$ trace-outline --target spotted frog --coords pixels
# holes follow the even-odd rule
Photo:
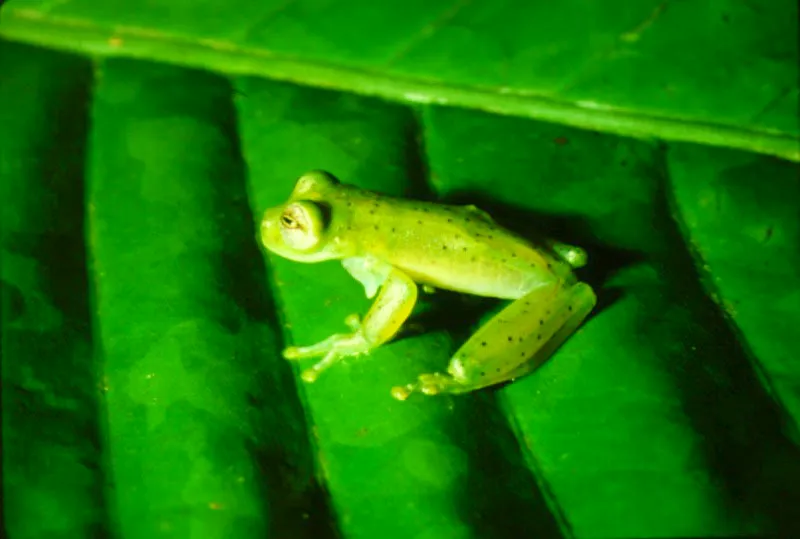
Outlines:
[[[512,301],[468,339],[451,359],[445,372],[423,373],[413,382],[392,388],[391,395],[402,401],[415,392],[427,395],[466,393],[516,379],[536,369],[573,333],[597,303],[592,288],[576,278],[572,271],[585,265],[588,259],[584,249],[550,240],[535,244],[498,225],[488,214],[474,206],[447,205],[390,197],[345,184],[327,172],[313,171],[300,176],[287,203],[266,210],[260,228],[261,241],[269,252],[303,264],[339,259],[346,270],[364,286],[367,297],[375,300],[363,320],[355,313],[346,319],[350,332],[333,335],[311,346],[287,346],[283,357],[294,360],[319,356],[323,358],[302,373],[302,380],[313,383],[324,370],[346,357],[367,354],[391,340],[405,323],[417,301],[419,286]]]

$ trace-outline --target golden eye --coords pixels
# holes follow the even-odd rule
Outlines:
[[[281,224],[281,234],[286,245],[296,250],[307,250],[313,248],[319,243],[324,232],[325,223],[322,211],[315,203],[307,201],[300,201],[293,203],[286,207],[280,218]]]
[[[297,228],[298,225],[295,219],[289,215],[285,213],[281,216],[281,221],[284,226],[288,228]]]

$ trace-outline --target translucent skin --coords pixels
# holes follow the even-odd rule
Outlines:
[[[447,374],[422,374],[417,382],[392,389],[393,396],[402,400],[415,390],[426,394],[466,392],[511,380],[534,369],[573,332],[597,302],[592,289],[574,278],[572,270],[587,263],[583,249],[551,241],[538,247],[496,224],[489,215],[473,206],[444,205],[389,197],[343,184],[326,172],[314,171],[300,177],[287,203],[266,211],[261,226],[262,242],[267,249],[290,260],[311,263],[339,258],[347,271],[364,285],[368,298],[381,291],[362,323],[355,314],[349,318],[353,334],[335,335],[311,347],[288,347],[283,354],[292,359],[324,355],[321,361],[303,373],[305,381],[314,381],[320,372],[345,356],[365,354],[391,339],[404,322],[416,302],[417,284],[476,295],[515,300],[467,341],[451,360]]]

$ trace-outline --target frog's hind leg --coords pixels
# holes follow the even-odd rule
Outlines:
[[[512,381],[531,372],[543,364],[578,328],[594,307],[596,303],[596,297],[592,289],[584,283],[578,282],[574,288],[575,298],[584,301],[576,301],[577,306],[563,324],[553,335],[531,358],[509,374],[508,379]]]
[[[429,395],[444,393],[456,394],[468,392],[510,381],[529,373],[546,361],[559,346],[573,333],[593,308],[596,302],[595,294],[588,285],[580,282],[566,289],[553,285],[541,287],[510,304],[474,334],[454,355],[446,373],[422,374],[415,383],[393,388],[392,395],[399,400],[405,400],[413,391]]]

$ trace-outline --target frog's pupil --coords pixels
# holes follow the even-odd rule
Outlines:
[[[288,227],[292,228],[295,224],[295,221],[290,217],[284,214],[281,218],[283,224]]]

